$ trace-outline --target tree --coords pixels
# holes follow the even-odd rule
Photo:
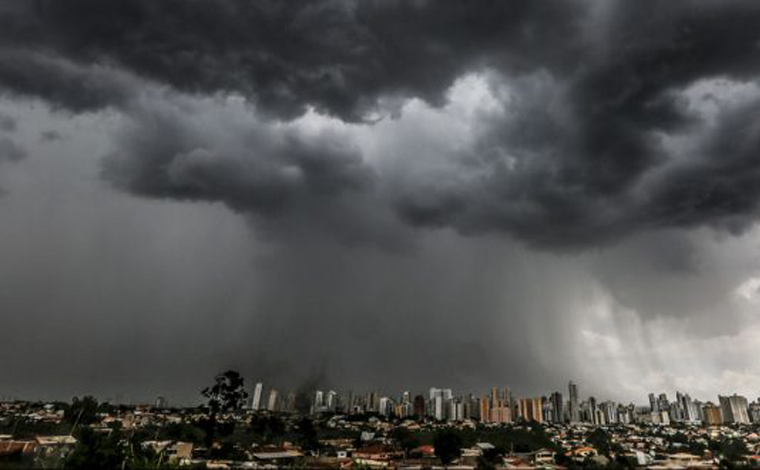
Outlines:
[[[249,423],[248,432],[255,442],[262,443],[269,443],[282,436],[285,432],[285,425],[282,420],[275,416],[270,416],[254,415]]]
[[[592,446],[602,455],[609,456],[611,449],[611,441],[609,436],[607,432],[601,428],[597,428],[592,431],[587,438],[587,442]]]
[[[721,464],[724,466],[731,466],[731,464],[741,461],[749,452],[746,444],[742,439],[726,438],[719,441],[710,441],[710,448],[719,455],[722,456],[722,460]]]
[[[439,458],[444,465],[448,465],[461,456],[462,438],[454,429],[447,428],[439,431],[435,434],[433,443],[436,456]]]
[[[202,423],[202,426],[206,432],[206,444],[210,447],[213,443],[214,437],[220,429],[217,419],[217,414],[233,411],[242,408],[248,395],[244,388],[244,378],[236,371],[229,370],[221,374],[218,374],[215,378],[215,384],[202,390],[202,394],[207,400],[206,406],[209,414],[208,420]]]
[[[244,388],[244,378],[236,371],[229,370],[221,374],[218,374],[215,378],[215,384],[211,387],[205,388],[202,392],[203,396],[207,398],[207,406],[212,414],[222,413],[242,408],[248,395]]]
[[[405,456],[413,449],[420,446],[421,442],[413,433],[406,428],[401,426],[397,426],[391,431],[390,436],[404,452]]]
[[[298,435],[299,435],[298,440],[301,448],[308,451],[319,450],[320,445],[317,431],[312,421],[307,418],[303,418],[297,423]]]
[[[481,456],[478,457],[477,462],[477,468],[482,469],[494,469],[498,465],[502,463],[502,456],[498,449],[494,448],[490,448],[483,451]]]
[[[98,421],[98,411],[99,405],[97,400],[91,396],[86,396],[81,399],[74,397],[71,404],[64,410],[64,419],[69,423],[75,426],[78,425],[88,425]]]
[[[64,468],[86,469],[93,468],[121,468],[126,456],[126,448],[122,442],[122,434],[118,428],[108,433],[99,433],[88,427],[83,427],[77,434],[78,444],[64,462]]]
[[[167,468],[170,464],[160,454],[155,452],[152,448],[144,446],[134,433],[129,438],[122,432],[121,427],[117,426],[108,432],[98,432],[89,427],[82,427],[76,434],[78,442],[74,450],[69,454],[64,462],[64,468],[84,469],[97,468],[138,469],[149,468]]]

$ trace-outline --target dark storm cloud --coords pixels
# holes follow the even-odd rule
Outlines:
[[[759,161],[748,156],[758,154],[757,117],[755,103],[736,113],[725,113],[726,122],[701,141],[704,147],[689,158],[686,164],[657,178],[654,184],[646,182],[649,175],[662,169],[672,157],[662,143],[664,136],[686,134],[699,127],[699,119],[686,109],[680,93],[700,79],[727,78],[739,81],[757,81],[760,68],[760,33],[755,26],[760,17],[760,5],[749,2],[616,2],[607,6],[596,24],[588,24],[597,42],[588,42],[575,67],[564,69],[568,76],[552,73],[527,75],[519,78],[500,77],[512,86],[513,100],[507,104],[507,117],[490,123],[484,138],[466,167],[474,165],[485,178],[438,193],[412,190],[397,202],[401,215],[416,225],[452,225],[463,231],[505,230],[534,245],[553,247],[587,246],[645,229],[707,225],[744,229],[756,219],[760,198],[756,191]],[[507,165],[500,155],[514,159]]]
[[[293,2],[226,0],[221,2],[170,0],[164,2],[105,0],[70,0],[65,2],[44,0],[37,2],[19,2],[3,13],[0,41],[11,48],[28,47],[87,64],[110,64],[189,92],[235,91],[251,97],[261,108],[281,116],[299,115],[307,105],[350,119],[360,119],[381,96],[394,95],[423,98],[439,103],[445,90],[460,73],[496,60],[511,69],[544,67],[553,61],[563,62],[565,37],[572,34],[576,8],[569,2],[487,2],[475,7],[467,2],[381,2],[317,1]],[[47,65],[26,63],[17,74],[3,77],[0,82],[19,91],[45,96],[46,88],[25,88],[26,70]],[[66,93],[75,108],[98,105],[97,99],[84,104],[79,93]]]
[[[220,202],[235,211],[256,219],[261,233],[271,232],[276,238],[320,237],[320,232],[347,241],[376,241],[383,245],[399,243],[393,235],[384,234],[388,229],[382,226],[382,216],[364,213],[375,190],[377,176],[372,167],[365,163],[357,147],[338,134],[325,131],[308,137],[296,128],[258,121],[244,105],[233,106],[223,100],[189,101],[177,97],[142,102],[131,110],[132,127],[118,135],[117,151],[105,157],[102,177],[118,188],[140,196],[183,200]]]
[[[76,112],[90,111],[113,105],[117,106],[125,103],[131,93],[129,83],[114,70],[98,65],[82,65],[60,57],[55,54],[45,53],[30,49],[19,48],[11,50],[0,50],[0,81],[7,92],[42,98],[54,107],[67,109]]]
[[[403,186],[387,180],[349,143],[338,143],[345,136],[312,138],[291,133],[278,139],[260,138],[248,149],[211,148],[199,138],[189,139],[183,123],[157,119],[106,160],[105,178],[123,189],[149,197],[220,201],[236,210],[257,215],[321,213],[352,198],[369,203],[368,211],[386,204],[411,226],[455,228],[463,233],[506,232],[533,245],[553,248],[586,247],[647,229],[709,225],[739,230],[756,220],[757,210],[757,145],[754,107],[720,114],[728,123],[708,132],[700,150],[672,169],[673,151],[662,144],[666,137],[687,135],[704,124],[684,103],[683,91],[700,80],[720,78],[744,82],[756,81],[760,72],[760,5],[751,1],[624,2],[558,1],[540,2],[390,2],[146,1],[43,1],[10,3],[0,10],[0,41],[3,45],[0,85],[9,93],[40,97],[56,106],[78,111],[113,106],[140,120],[143,116],[134,104],[149,85],[197,96],[241,94],[254,105],[262,124],[301,116],[309,106],[347,122],[368,122],[372,112],[408,98],[420,98],[433,106],[444,106],[448,87],[466,73],[488,73],[494,87],[508,90],[501,117],[474,118],[479,138],[473,148],[440,158],[455,161],[450,174],[409,179]],[[417,158],[410,150],[406,163]]]

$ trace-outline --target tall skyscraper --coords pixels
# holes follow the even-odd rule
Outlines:
[[[578,398],[578,385],[570,381],[568,386],[569,392],[569,407],[570,423],[576,423],[580,421],[579,405]]]
[[[562,394],[558,391],[553,393],[550,398],[551,410],[551,419],[553,423],[561,423],[564,421],[563,398]]]
[[[434,418],[438,420],[443,420],[447,418],[450,408],[449,404],[453,397],[452,389],[445,389],[431,388],[429,392],[429,396],[432,403],[432,413]]]
[[[648,397],[649,398],[650,406],[650,411],[653,412],[657,412],[659,411],[659,407],[654,393],[650,393]]]
[[[488,423],[508,423],[512,421],[513,414],[511,408],[511,395],[508,388],[501,391],[495,387],[491,389],[490,396],[484,394],[479,401],[479,418],[481,422]]]
[[[712,403],[708,402],[704,405],[703,410],[704,422],[708,425],[719,425],[723,423],[723,418],[721,409],[722,408]]]
[[[736,394],[729,396],[719,396],[719,401],[724,423],[732,423],[749,424],[750,422],[748,410],[748,402],[745,397]]]
[[[415,395],[413,402],[413,413],[416,417],[421,418],[425,416],[426,412],[426,403],[423,395]]]
[[[259,410],[261,407],[261,403],[263,392],[263,383],[259,382],[255,386],[252,396],[251,407],[252,410]]]
[[[597,411],[597,401],[593,396],[588,398],[588,414],[589,412],[588,420],[593,424],[599,424],[598,420]]]
[[[543,422],[542,403],[542,398],[521,398],[518,400],[519,410],[519,415],[524,421]]]
[[[276,389],[271,389],[268,402],[267,410],[271,412],[278,411],[278,393]]]

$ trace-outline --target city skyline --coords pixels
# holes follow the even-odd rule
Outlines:
[[[482,403],[476,407],[481,415],[500,416],[499,418],[491,418],[491,422],[500,422],[508,415],[510,423],[514,418],[510,405],[515,408],[520,400],[542,400],[544,405],[559,411],[555,416],[563,416],[562,421],[567,423],[582,422],[580,408],[587,407],[589,403],[614,403],[619,406],[634,407],[639,411],[646,408],[652,411],[672,412],[669,407],[676,404],[685,410],[690,410],[692,400],[701,406],[708,405],[722,407],[724,398],[739,397],[743,399],[745,407],[754,402],[752,393],[744,394],[731,391],[720,393],[713,397],[693,396],[686,390],[658,391],[648,393],[646,397],[623,399],[595,394],[593,391],[581,392],[578,384],[572,380],[567,383],[565,390],[549,389],[534,393],[518,392],[509,387],[492,387],[481,390],[430,387],[421,389],[359,388],[332,386],[315,387],[313,381],[306,388],[285,386],[254,379],[245,383],[244,388],[248,393],[244,408],[252,410],[281,411],[294,406],[296,396],[311,396],[313,408],[322,400],[327,404],[326,408],[334,409],[333,403],[345,403],[346,397],[352,397],[362,402],[387,400],[395,404],[403,402],[413,405],[416,399],[424,398],[426,403],[433,404],[433,409],[427,409],[426,414],[436,417],[447,414],[439,400],[450,401],[467,397],[478,400]],[[161,403],[166,407],[197,407],[205,400],[200,395],[194,400],[179,399],[163,395],[148,396],[136,399],[119,393],[115,396],[84,393],[101,401],[115,405],[148,405]],[[0,402],[23,401],[68,401],[69,397],[59,397],[55,399],[47,399],[0,394]],[[757,418],[750,420],[749,415],[745,416],[747,422],[760,422],[760,393],[757,393]],[[557,422],[550,418],[555,411],[545,411],[547,416],[542,422]],[[685,411],[687,416],[695,411]],[[484,409],[482,402],[488,402]]]

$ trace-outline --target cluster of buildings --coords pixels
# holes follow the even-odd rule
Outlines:
[[[569,382],[566,394],[559,391],[539,397],[518,397],[508,388],[493,388],[481,394],[456,394],[451,388],[431,388],[421,395],[405,391],[394,397],[372,391],[365,393],[329,390],[291,391],[282,393],[259,382],[249,391],[250,399],[244,409],[225,413],[218,418],[246,431],[256,424],[277,419],[283,434],[260,441],[253,439],[246,444],[236,443],[238,460],[224,460],[213,455],[222,442],[215,442],[210,449],[199,435],[193,441],[171,439],[157,431],[179,425],[194,427],[206,417],[203,408],[170,407],[166,397],[160,397],[151,405],[104,406],[98,413],[96,422],[89,424],[96,432],[109,433],[117,426],[131,434],[142,432],[150,437],[141,444],[153,449],[173,464],[219,468],[273,468],[285,466],[347,468],[437,468],[441,466],[431,438],[441,430],[457,430],[476,439],[462,444],[455,464],[460,468],[476,468],[487,454],[492,458],[498,444],[497,467],[566,468],[571,462],[602,467],[621,459],[631,466],[650,468],[716,468],[726,461],[722,444],[734,440],[742,443],[740,452],[729,457],[748,465],[760,465],[760,399],[751,403],[740,395],[720,396],[714,403],[700,401],[678,391],[673,400],[666,394],[649,394],[649,403],[641,406],[580,396],[578,384]],[[11,456],[21,456],[38,466],[59,467],[77,445],[76,434],[66,428],[64,411],[66,404],[12,401],[0,403],[0,464]],[[506,447],[500,433],[534,433],[537,426],[543,436],[540,446],[528,450]],[[305,416],[314,424],[318,445],[305,446],[299,439],[299,428]],[[401,427],[418,438],[414,448],[407,448],[396,438]],[[600,446],[598,432],[602,430],[608,443]]]
[[[622,404],[611,400],[597,400],[593,395],[584,400],[579,399],[579,385],[571,381],[568,385],[567,398],[558,390],[547,396],[531,397],[517,397],[507,388],[492,388],[488,393],[457,395],[449,388],[430,388],[428,393],[413,395],[408,390],[395,397],[386,396],[374,391],[358,394],[350,390],[340,394],[334,390],[315,390],[308,410],[311,414],[328,413],[341,413],[352,414],[373,413],[394,418],[426,417],[440,421],[455,422],[474,420],[483,423],[511,423],[519,421],[560,424],[586,423],[596,425],[643,423],[657,424],[686,423],[711,425],[760,423],[760,398],[751,403],[741,395],[719,396],[717,403],[694,400],[687,393],[676,392],[675,400],[671,401],[665,393],[649,395],[649,405]],[[251,392],[250,409],[274,412],[286,412],[307,411],[296,409],[296,392],[290,391],[283,400],[277,389],[272,388],[265,394],[264,384],[258,381]]]

